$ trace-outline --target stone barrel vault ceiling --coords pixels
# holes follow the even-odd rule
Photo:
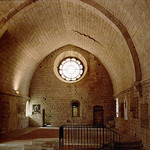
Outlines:
[[[22,95],[28,96],[28,93],[31,79],[36,68],[45,57],[55,50],[69,44],[77,46],[90,52],[97,56],[99,60],[103,63],[110,75],[113,85],[115,94],[127,89],[132,86],[134,82],[138,82],[149,77],[150,71],[147,66],[150,64],[149,58],[150,54],[150,29],[149,31],[150,23],[150,4],[149,0],[123,0],[64,0],[7,0],[5,1],[0,1],[0,36],[2,36],[0,39],[0,78],[1,76],[0,85],[1,92],[8,92],[12,93],[15,89],[20,91],[21,96]]]

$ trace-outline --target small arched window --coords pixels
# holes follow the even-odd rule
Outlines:
[[[26,117],[29,117],[29,101],[27,101],[26,104]]]
[[[119,115],[119,101],[117,97],[116,99],[116,116],[118,119]]]
[[[74,101],[73,103],[72,101],[72,117],[79,117],[80,115],[80,103],[78,101]]]

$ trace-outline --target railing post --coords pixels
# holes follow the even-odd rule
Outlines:
[[[113,133],[113,147],[115,144],[114,132]]]
[[[80,140],[79,131],[79,126],[77,127],[78,131],[78,150],[79,148],[79,140],[80,142],[79,138]]]
[[[99,137],[98,139],[99,136],[98,135],[99,131],[98,133],[100,126],[97,126],[97,149],[99,146]]]
[[[100,125],[100,149],[102,146],[102,127]]]
[[[118,145],[118,149],[120,149],[120,141],[121,143],[120,138],[120,134],[119,136],[119,140]]]
[[[81,149],[82,147],[82,126],[80,126],[81,128]]]
[[[85,125],[84,127],[84,149],[85,147]]]
[[[63,127],[62,125],[59,129],[59,150],[61,146],[61,140],[62,142],[62,149],[63,147]]]
[[[73,148],[72,136],[72,124],[71,127],[71,146],[69,146]]]
[[[104,134],[104,125],[103,128],[103,149],[104,147],[104,137],[105,139]]]
[[[111,149],[113,145],[113,148],[114,150],[119,149],[120,145],[120,135],[116,132],[104,126],[91,126],[85,125],[79,126],[75,125],[64,125],[66,126],[61,126],[59,130],[59,150],[62,149],[90,149],[104,149],[105,146],[109,147]]]

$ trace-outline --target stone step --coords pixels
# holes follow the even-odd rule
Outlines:
[[[124,150],[142,150],[143,148],[142,142],[140,141],[136,141],[138,142],[134,142],[130,143],[132,142],[128,143],[120,143],[119,146],[116,146],[117,149]],[[117,144],[118,144],[118,143],[117,142]]]

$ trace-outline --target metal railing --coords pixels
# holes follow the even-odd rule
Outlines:
[[[110,128],[93,125],[65,125],[60,127],[60,132],[59,143],[60,149],[64,150],[75,149],[103,149],[107,148],[108,149],[110,148],[111,150],[114,149],[119,149],[120,137],[120,135],[116,132],[110,129]]]

